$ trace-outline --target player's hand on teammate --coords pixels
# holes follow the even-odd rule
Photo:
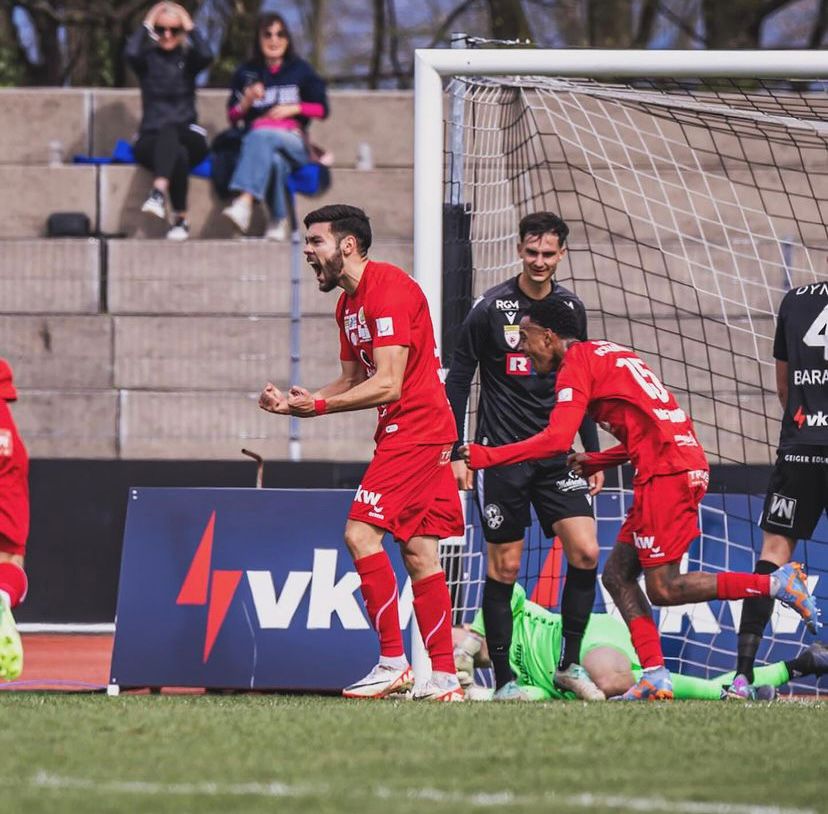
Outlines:
[[[266,411],[278,414],[286,415],[290,414],[290,409],[287,397],[277,388],[272,383],[268,382],[261,394],[259,398],[259,407]]]
[[[589,453],[585,452],[576,452],[568,454],[567,463],[571,470],[577,475],[588,479],[589,489],[589,494],[593,496],[599,493],[603,487],[605,479],[603,471],[595,468],[591,464],[591,458]]]
[[[288,403],[290,414],[300,417],[311,417],[316,415],[315,403],[314,397],[309,391],[304,388],[295,385],[290,388],[288,395]]]
[[[478,445],[469,443],[471,444],[466,444],[460,447],[458,451],[461,455],[464,463],[470,470],[475,468],[472,464],[472,449]]]
[[[464,460],[451,461],[452,470],[457,486],[460,491],[467,491],[472,489],[473,485],[473,474]]]
[[[589,496],[595,496],[600,492],[604,486],[605,478],[603,471],[599,471],[589,476],[587,479],[589,486]]]

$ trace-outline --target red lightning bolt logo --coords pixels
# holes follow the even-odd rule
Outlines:
[[[220,631],[242,575],[242,571],[211,570],[211,561],[215,521],[215,510],[209,519],[176,600],[177,605],[208,605],[208,609],[203,654],[203,663],[207,662],[217,637]]]
[[[806,417],[802,410],[801,404],[797,410],[793,418],[800,430],[805,422]]]

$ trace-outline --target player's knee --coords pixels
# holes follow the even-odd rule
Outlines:
[[[567,557],[568,562],[575,567],[586,570],[597,568],[599,556],[599,550],[596,542],[595,546],[591,545],[583,546],[571,552]]]
[[[498,563],[490,562],[488,571],[488,575],[499,582],[507,584],[514,584],[518,579],[520,568],[520,563],[506,560]]]

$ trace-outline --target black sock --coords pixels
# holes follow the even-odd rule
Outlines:
[[[582,569],[569,564],[567,570],[561,604],[562,626],[562,645],[558,668],[564,671],[571,663],[580,663],[580,652],[583,635],[594,604],[596,590],[597,568]]]
[[[504,583],[487,576],[484,586],[482,606],[484,624],[489,655],[494,670],[496,690],[515,678],[509,663],[509,650],[511,645],[513,617],[511,607],[513,584]]]
[[[755,658],[766,626],[770,619],[773,611],[774,601],[773,597],[751,597],[743,600],[743,604],[738,639],[736,672],[745,676],[751,685],[754,679],[753,670]],[[770,574],[779,568],[776,564],[766,560],[758,560],[754,569],[755,574]]]

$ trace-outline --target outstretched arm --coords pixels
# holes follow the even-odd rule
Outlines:
[[[543,431],[523,441],[498,447],[488,447],[476,444],[469,444],[461,448],[466,464],[473,469],[479,469],[531,460],[543,459],[566,453],[570,448],[584,415],[584,405],[578,405],[572,402],[558,402],[550,415],[549,424]]]

